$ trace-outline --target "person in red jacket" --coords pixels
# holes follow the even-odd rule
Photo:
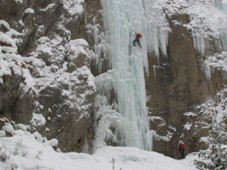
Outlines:
[[[140,33],[136,32],[135,34],[135,38],[133,42],[133,46],[135,46],[136,41],[140,47],[141,48],[142,48],[140,42],[140,38],[142,38],[142,35]]]
[[[185,157],[184,153],[185,149],[185,145],[183,141],[180,140],[178,144],[178,149],[182,159],[183,158]]]

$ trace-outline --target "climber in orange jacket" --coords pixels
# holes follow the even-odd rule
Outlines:
[[[142,35],[140,33],[136,32],[135,34],[135,38],[133,42],[133,46],[135,46],[136,41],[140,47],[141,48],[142,48],[140,42],[140,38],[142,38]]]

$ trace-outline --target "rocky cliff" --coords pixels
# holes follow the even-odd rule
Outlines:
[[[199,121],[203,122],[203,119],[197,111],[193,112],[194,107],[205,102],[210,98],[214,98],[217,92],[219,92],[224,86],[225,79],[223,80],[221,72],[216,71],[210,80],[208,80],[203,69],[202,62],[202,58],[198,51],[194,48],[192,35],[190,31],[182,25],[189,23],[189,17],[186,15],[175,15],[168,18],[171,30],[169,37],[168,53],[167,56],[162,56],[159,61],[151,56],[149,61],[150,69],[150,73],[147,77],[146,83],[147,93],[150,98],[148,105],[150,109],[150,114],[154,117],[151,122],[151,128],[156,130],[157,135],[157,139],[154,140],[154,150],[161,152],[174,157],[177,157],[177,144],[179,139],[183,139],[188,147],[187,150],[189,152],[196,151],[206,146],[200,143],[200,138],[208,135],[209,128],[204,130],[200,125],[200,131],[193,126],[189,131],[185,126],[191,118],[194,122]],[[208,52],[213,53],[219,52],[219,47],[211,46]],[[192,118],[187,116],[186,112],[192,112],[199,117],[195,117]],[[175,25],[172,23],[176,20],[182,24],[180,25]]]
[[[86,41],[80,38],[85,38],[85,17],[83,11],[83,3],[70,1],[65,2],[60,0],[48,1],[10,1],[0,0],[0,6],[1,14],[0,18],[1,22],[1,35],[9,36],[1,40],[1,51],[3,58],[1,56],[1,62],[13,62],[16,57],[21,63],[16,62],[15,66],[9,66],[9,70],[10,74],[4,73],[1,76],[1,103],[0,107],[1,113],[1,117],[5,117],[18,123],[31,123],[34,130],[39,130],[42,134],[48,138],[57,138],[59,141],[59,147],[64,151],[82,151],[83,148],[87,153],[90,149],[93,131],[92,127],[92,111],[95,92],[95,87],[93,81],[93,77],[89,69],[91,57],[89,47]],[[26,92],[23,88],[31,76],[33,85],[27,87]],[[16,72],[25,69],[30,77]],[[18,34],[17,36],[10,34],[11,29]],[[8,40],[14,44],[12,45],[6,42]],[[2,64],[0,69],[5,69]],[[18,71],[14,69],[18,66]],[[9,48],[15,49],[10,51]]]

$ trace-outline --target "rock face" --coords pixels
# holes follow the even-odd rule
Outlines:
[[[0,117],[8,117],[10,120],[14,120],[15,122],[26,123],[30,121],[32,116],[33,108],[34,95],[32,94],[35,92],[30,91],[30,90],[24,94],[24,91],[20,86],[21,83],[24,83],[22,77],[18,75],[4,75],[3,78],[3,84],[0,84],[0,93],[2,94],[0,97]]]
[[[172,16],[169,20],[170,27],[172,31],[169,36],[168,57],[161,56],[160,61],[160,65],[154,57],[150,57],[149,66],[150,64],[150,76],[147,78],[146,83],[147,95],[151,97],[148,103],[149,108],[152,109],[151,114],[153,116],[158,116],[151,120],[151,129],[156,131],[157,135],[154,141],[154,150],[176,158],[178,157],[177,145],[179,140],[183,139],[188,147],[186,152],[197,151],[201,147],[199,143],[200,137],[208,135],[208,130],[207,130],[195,133],[195,128],[188,131],[183,128],[187,121],[187,117],[182,113],[192,111],[193,106],[201,104],[207,100],[210,97],[214,96],[222,87],[222,82],[223,82],[221,74],[217,74],[209,81],[202,70],[199,54],[194,50],[192,35],[186,28],[181,25],[173,25],[172,21],[176,20],[181,23],[186,24],[190,21],[186,15],[180,15],[176,16]],[[202,121],[201,117],[196,117],[193,121]]]
[[[0,9],[2,12],[0,20],[0,64],[0,95],[0,118],[7,118],[16,122],[28,123],[31,119],[33,110],[34,109],[33,105],[34,97],[34,91],[31,87],[29,82],[31,77],[25,63],[21,60],[21,56],[17,52],[16,41],[20,39],[20,35],[18,32],[11,28],[9,24],[2,19],[7,16],[8,18],[15,17],[16,14],[8,8],[3,8],[3,5],[7,5],[7,2],[3,1],[0,1],[1,6]],[[15,7],[15,5],[12,1],[8,3],[13,7]],[[14,9],[17,10],[17,8]]]
[[[59,0],[48,1],[42,0],[29,1],[31,0],[13,1],[0,0],[0,8],[1,14],[0,19],[7,23],[20,34],[16,43],[17,48],[16,52],[19,56],[21,61],[23,61],[23,66],[27,68],[34,79],[34,86],[35,96],[30,94],[29,91],[21,96],[20,84],[25,80],[17,75],[8,76],[6,75],[2,77],[3,83],[0,87],[1,94],[5,94],[0,97],[0,111],[1,115],[17,122],[29,123],[32,117],[32,112],[37,117],[41,114],[45,121],[38,120],[36,118],[32,120],[32,125],[41,133],[48,138],[56,137],[59,141],[59,146],[62,151],[81,151],[90,152],[93,134],[92,123],[93,118],[92,114],[93,102],[95,95],[95,87],[93,83],[93,77],[89,69],[90,61],[90,52],[87,42],[79,38],[85,38],[85,17],[82,10],[85,4],[68,1],[66,2]]]

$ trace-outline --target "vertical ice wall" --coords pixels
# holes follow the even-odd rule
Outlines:
[[[219,8],[222,8],[222,0],[217,0],[213,0],[214,4]],[[226,0],[223,0],[224,1]]]
[[[224,30],[221,39],[222,37],[222,42],[223,48],[226,52],[227,50],[227,29],[226,26]],[[227,19],[227,0],[222,0],[222,4],[218,6],[223,10],[223,11],[225,14]]]
[[[148,114],[146,106],[146,96],[145,83],[144,70],[148,71],[148,52],[152,53],[158,58],[160,50],[166,56],[166,49],[168,34],[167,23],[161,9],[157,7],[153,6],[156,0],[101,0],[103,8],[104,20],[107,39],[111,46],[110,51],[111,55],[109,60],[110,62],[111,74],[113,81],[113,88],[117,96],[119,111],[122,115],[123,119],[121,123],[120,134],[123,144],[121,145],[136,147],[147,150],[151,150],[152,146],[152,139],[150,134]],[[141,42],[142,48],[132,46],[132,40],[133,42],[135,32],[139,32],[143,35]]]

